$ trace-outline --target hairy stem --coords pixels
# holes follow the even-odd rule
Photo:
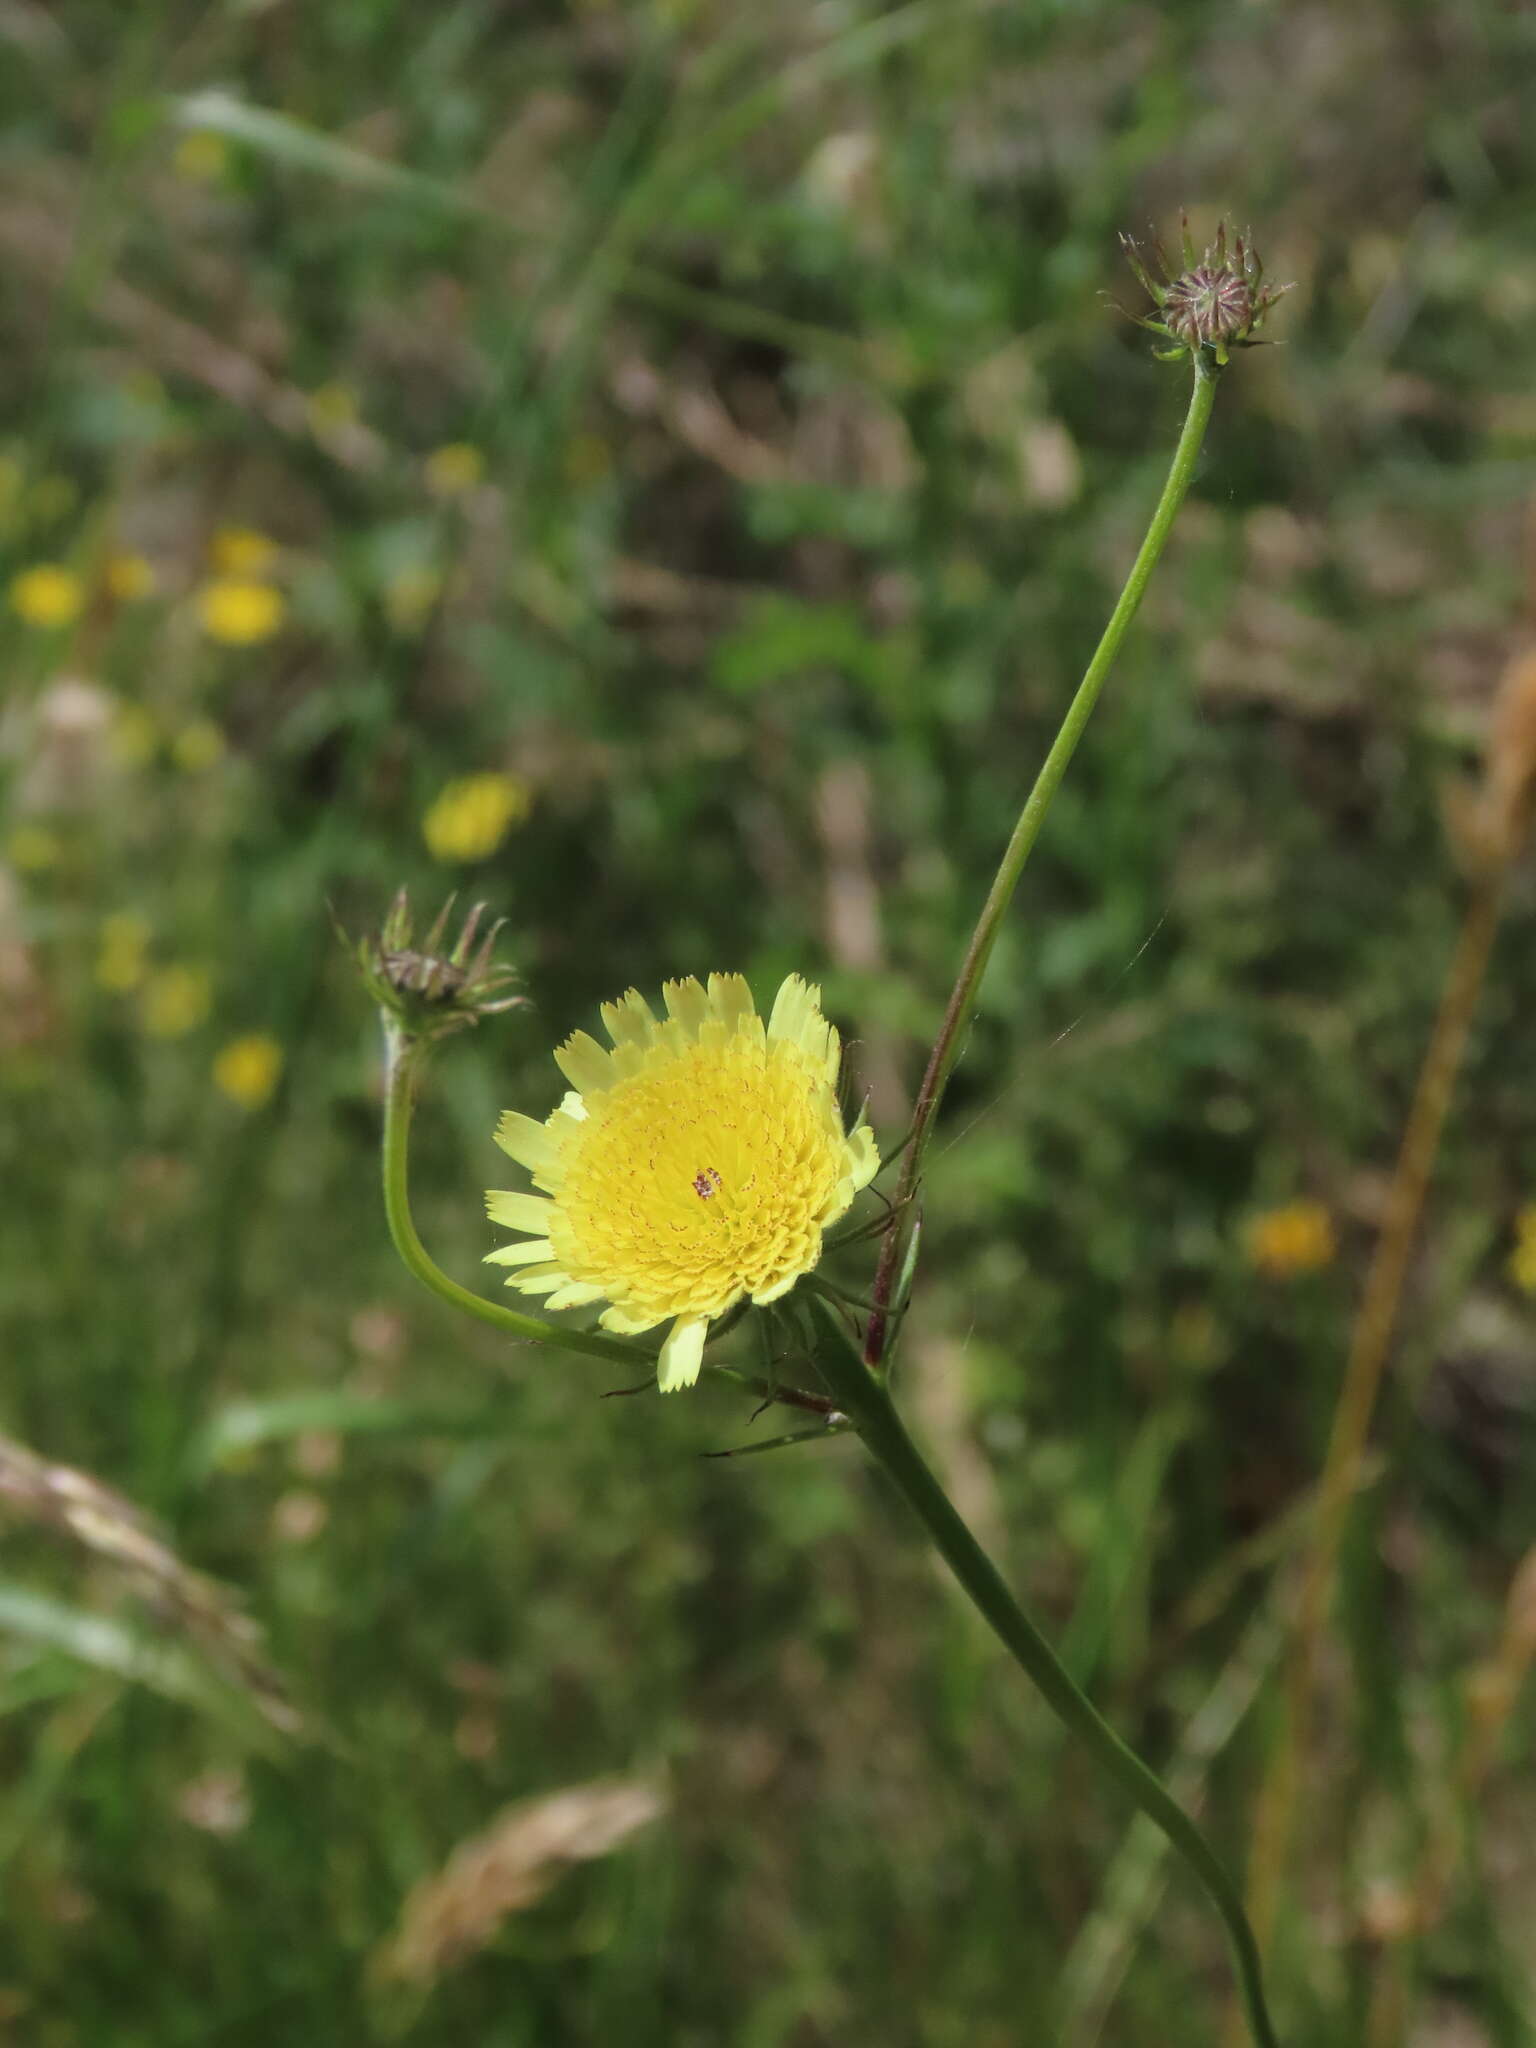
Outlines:
[[[1206,350],[1194,355],[1194,384],[1186,417],[1159,502],[1113,611],[1015,825],[965,953],[920,1086],[890,1226],[882,1246],[874,1289],[874,1309],[867,1324],[864,1357],[873,1370],[881,1370],[888,1343],[892,1294],[903,1263],[906,1218],[920,1179],[928,1138],[960,1049],[1004,915],[1055,795],[1147,587],[1193,477],[1213,405],[1218,369]]]
[[[843,1332],[834,1312],[817,1302],[817,1363],[835,1400],[852,1421],[871,1454],[905,1498],[968,1597],[1054,1711],[1165,1836],[1203,1886],[1224,1923],[1254,2042],[1261,2048],[1277,2048],[1265,2001],[1260,1956],[1235,1886],[1199,1829],[1140,1758],[1119,1738],[1082,1693],[1008,1589],[910,1438],[882,1378],[869,1370]]]

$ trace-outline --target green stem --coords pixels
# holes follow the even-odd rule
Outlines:
[[[1123,1786],[1137,1806],[1162,1832],[1202,1884],[1224,1922],[1253,2038],[1260,2048],[1278,2048],[1265,2002],[1259,1953],[1234,1884],[1202,1834],[1153,1773],[1098,1714],[1017,1602],[912,1442],[882,1380],[867,1369],[831,1311],[813,1301],[818,1323],[817,1364],[837,1404],[852,1420],[869,1451],[903,1495],[967,1595],[1062,1722],[1085,1743],[1099,1764]]]
[[[425,1048],[409,1040],[392,1019],[387,1019],[383,1149],[383,1188],[386,1217],[394,1246],[407,1269],[439,1298],[490,1326],[521,1340],[594,1356],[633,1369],[637,1363],[655,1355],[635,1343],[598,1333],[562,1327],[488,1301],[455,1282],[438,1267],[424,1247],[411,1215],[408,1187],[408,1146],[417,1077]]]
[[[865,1361],[880,1371],[887,1347],[892,1292],[903,1263],[904,1219],[918,1186],[929,1135],[960,1049],[1001,924],[1050,806],[1141,601],[1193,477],[1213,405],[1219,368],[1203,349],[1194,355],[1194,384],[1185,421],[1158,504],[1118,600],[1015,825],[975,927],[955,983],[918,1093],[910,1142],[904,1158],[890,1229],[882,1247],[874,1288],[875,1310],[866,1329]]]

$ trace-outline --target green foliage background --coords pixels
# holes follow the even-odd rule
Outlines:
[[[1479,1],[1357,5],[541,5],[23,0],[0,11],[0,572],[66,562],[95,594],[70,628],[1,622],[0,848],[42,828],[55,854],[0,873],[0,1423],[42,1455],[94,1472],[165,1520],[184,1556],[242,1589],[320,1739],[253,1750],[221,1719],[19,1633],[0,1640],[0,2015],[25,2043],[909,2044],[1116,2042],[1216,2041],[1225,1991],[1219,1937],[1199,1897],[1167,1871],[1150,1938],[1108,1871],[1129,1818],[992,1650],[848,1444],[738,1463],[699,1458],[765,1431],[729,1393],[604,1403],[600,1368],[514,1352],[414,1293],[387,1249],[377,1199],[373,1029],[326,912],[356,927],[405,879],[424,901],[460,886],[504,913],[530,1005],[447,1049],[420,1123],[418,1220],[448,1269],[474,1280],[498,1109],[553,1105],[551,1046],[624,986],[716,968],[819,976],[891,1143],[990,869],[1124,571],[1183,415],[1184,380],[1122,315],[1115,231],[1253,219],[1271,274],[1297,288],[1224,382],[1199,484],[1018,898],[936,1148],[905,1396],[950,1482],[1107,1712],[1161,1764],[1204,1701],[1233,1709],[1199,1788],[1213,1837],[1238,1867],[1276,1718],[1269,1592],[1318,1464],[1363,1261],[1465,890],[1444,820],[1528,601],[1523,509],[1536,474],[1536,145],[1530,12]],[[1530,872],[1516,877],[1349,1550],[1276,1972],[1289,2041],[1359,2042],[1384,1919],[1452,1789],[1469,1673],[1493,1650],[1512,1572],[1536,1537],[1532,1310],[1507,1273],[1518,1208],[1536,1196]],[[369,1974],[411,1888],[511,1800],[628,1769],[668,1773],[670,1814],[625,1851],[574,1873],[428,1988]],[[1442,1917],[1411,1943],[1416,2043],[1536,2040],[1528,1707],[1515,1712]],[[237,522],[280,542],[285,628],[256,648],[214,647],[195,618],[212,535]],[[147,919],[152,959],[207,970],[212,1015],[168,1041],[94,976],[104,918]],[[426,853],[420,818],[451,778],[490,769],[526,780],[532,813],[491,859],[448,872]],[[1327,1204],[1341,1256],[1285,1283],[1253,1271],[1248,1220],[1298,1196]],[[4,1573],[73,1612],[122,1606],[115,1578],[18,1527]],[[257,1031],[285,1048],[277,1096],[243,1113],[210,1080],[220,1046]],[[59,765],[55,690],[70,675],[111,692],[109,720]],[[425,488],[423,458],[460,441],[484,451],[484,483],[445,503]],[[155,564],[155,594],[113,604],[100,579],[117,547]],[[205,719],[224,755],[188,773],[173,736]],[[234,1787],[223,1829],[189,1818],[188,1787]],[[112,748],[126,706],[152,720],[147,759]],[[403,619],[402,573],[442,601]]]

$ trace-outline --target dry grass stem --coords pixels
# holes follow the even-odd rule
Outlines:
[[[285,1736],[300,1733],[304,1725],[279,1676],[262,1656],[260,1630],[237,1606],[229,1590],[187,1566],[165,1543],[133,1503],[84,1472],[46,1460],[10,1438],[0,1437],[0,1505],[13,1519],[61,1535],[89,1557],[109,1565],[133,1586],[162,1624],[186,1636],[223,1679],[247,1696],[266,1724]]]
[[[610,1855],[665,1812],[667,1801],[660,1787],[650,1779],[636,1777],[596,1780],[508,1806],[484,1832],[460,1844],[441,1869],[418,1884],[407,1897],[396,1932],[373,1959],[377,1978],[430,1986],[447,1971],[485,1947],[505,1919],[536,1904],[571,1866]]]

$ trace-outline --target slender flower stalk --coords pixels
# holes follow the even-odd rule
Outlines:
[[[838,1406],[849,1416],[871,1455],[906,1499],[961,1587],[1053,1711],[1162,1832],[1201,1883],[1222,1918],[1254,2041],[1262,2048],[1277,2048],[1265,2001],[1260,1958],[1237,1889],[1198,1828],[1149,1769],[1098,1714],[1015,1599],[912,1442],[881,1376],[869,1370],[826,1301],[815,1297],[818,1366]]]
[[[416,1229],[409,1202],[408,1179],[409,1136],[420,1069],[427,1050],[424,1042],[412,1040],[397,1020],[385,1020],[386,1061],[382,1164],[385,1213],[391,1238],[402,1261],[414,1277],[451,1306],[516,1339],[601,1358],[632,1368],[651,1357],[644,1345],[596,1332],[586,1332],[514,1311],[470,1291],[445,1274],[428,1253]]]
[[[1194,378],[1188,411],[1161,495],[1117,603],[1016,822],[967,947],[918,1092],[911,1138],[904,1155],[891,1220],[882,1245],[865,1339],[864,1359],[873,1370],[884,1370],[890,1334],[890,1311],[932,1126],[957,1060],[1001,925],[1025,865],[1037,841],[1048,810],[1085,729],[1164,548],[1193,477],[1213,406],[1219,367],[1213,352],[1198,346],[1191,353]]]

